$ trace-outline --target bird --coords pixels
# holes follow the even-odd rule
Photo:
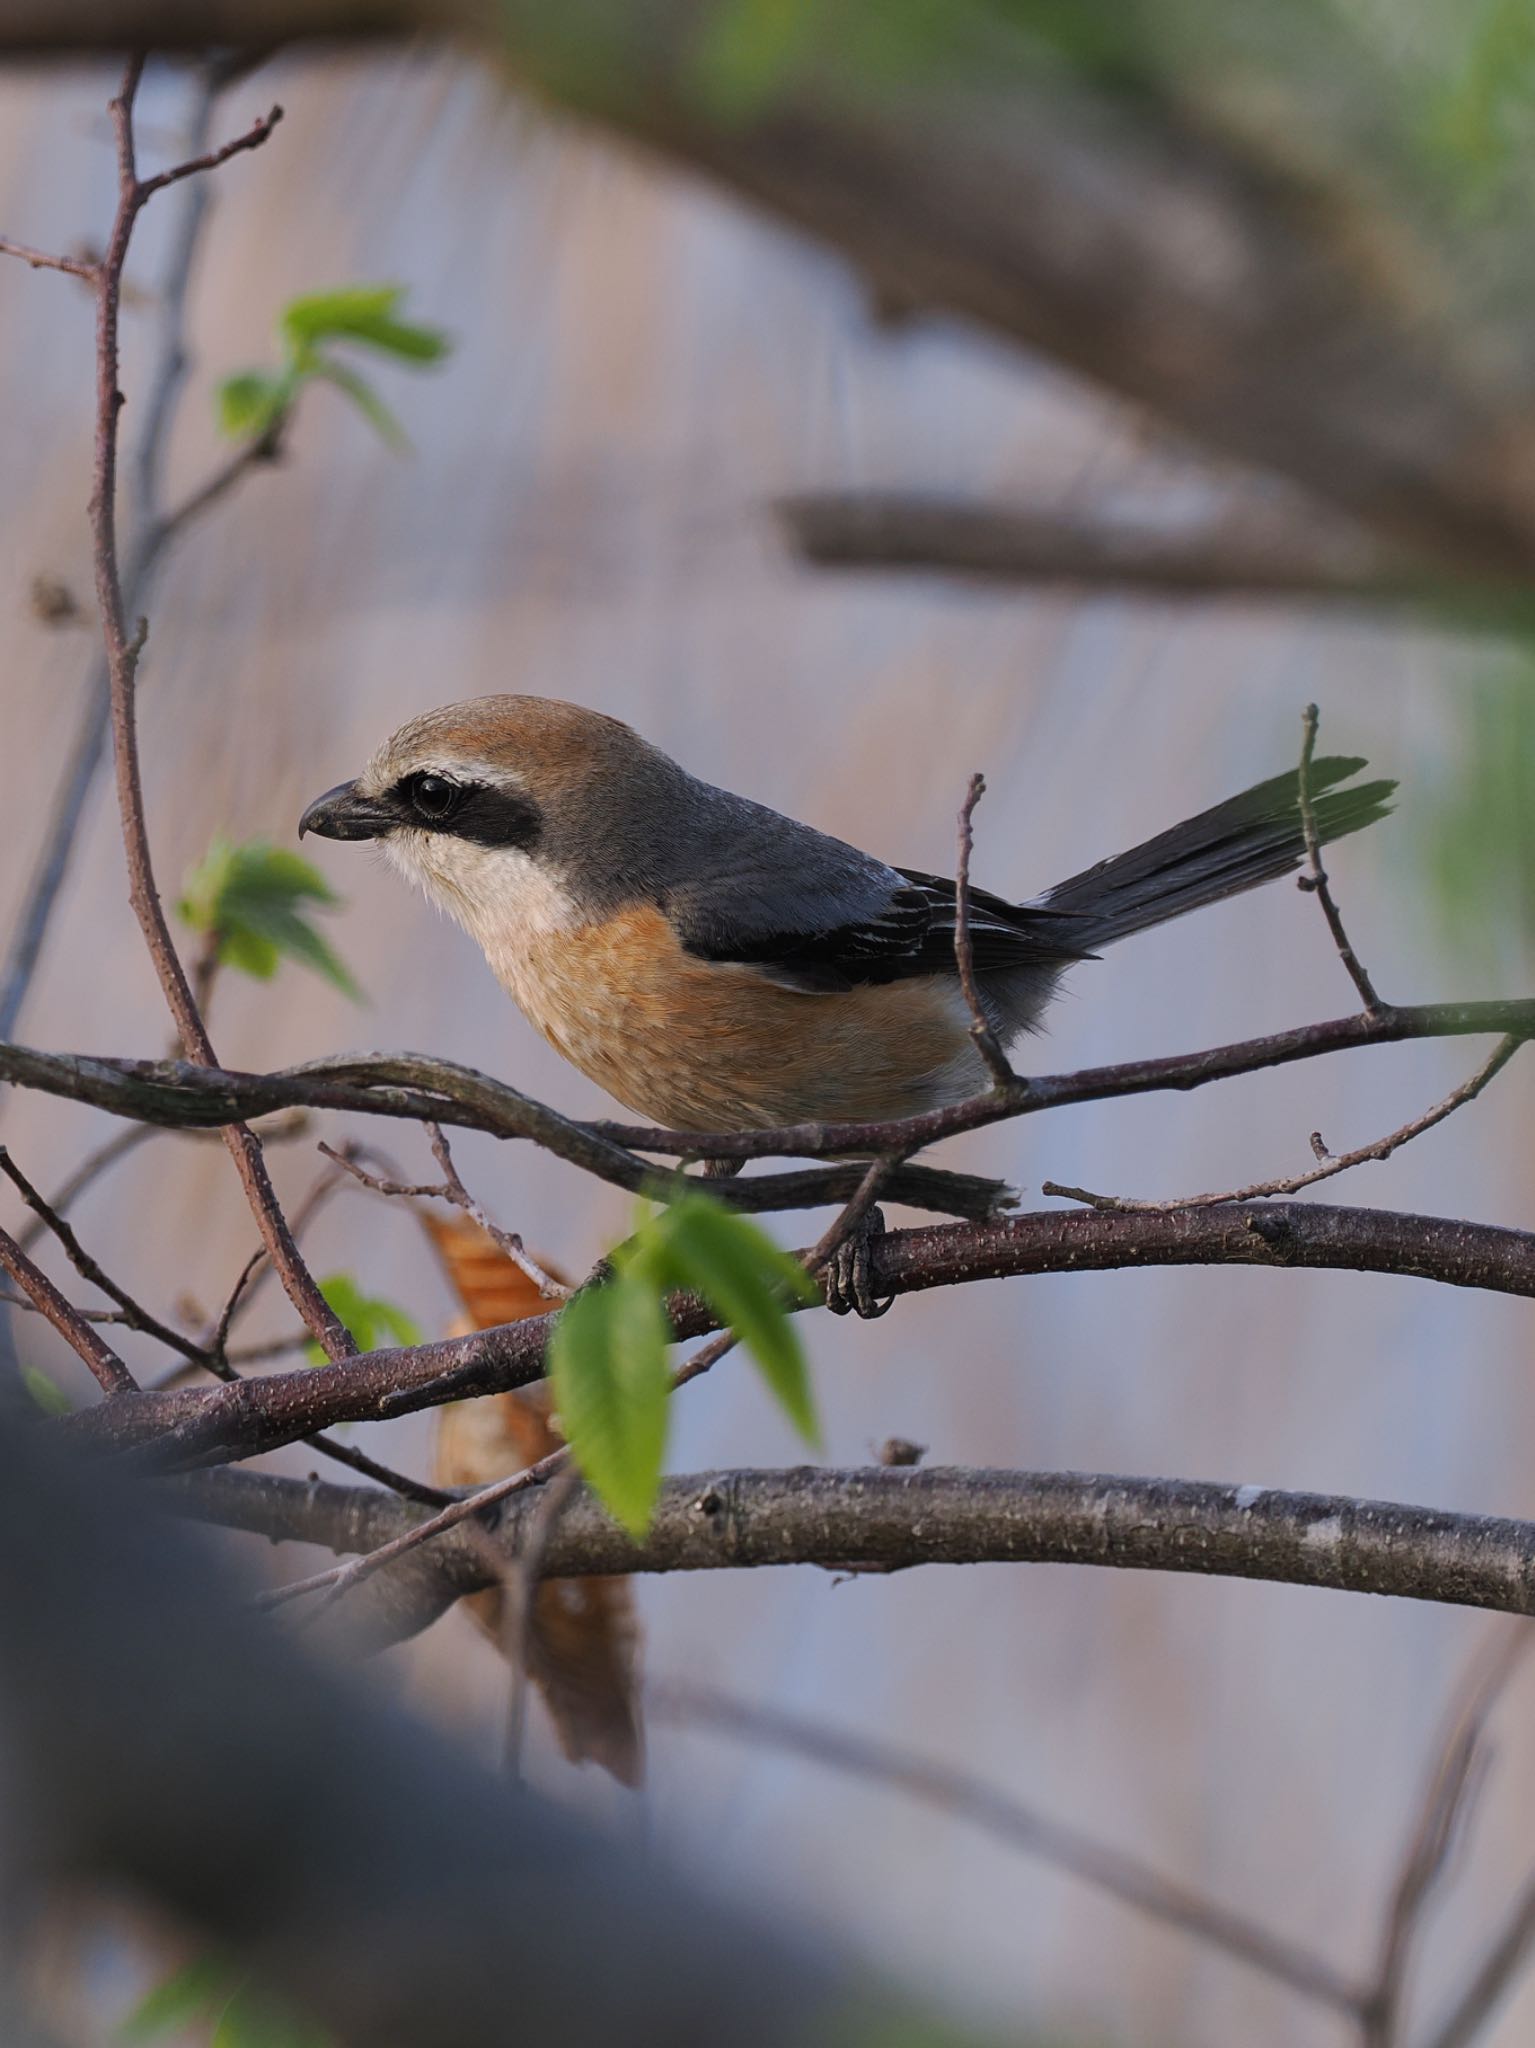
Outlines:
[[[762,804],[700,780],[617,718],[572,703],[529,695],[494,695],[426,711],[384,740],[360,775],[323,793],[303,811],[298,834],[377,843],[390,863],[473,936],[495,977],[543,1037],[622,1106],[678,1132],[738,1133],[806,1123],[888,1122],[971,1099],[991,1086],[956,960],[956,879],[894,865]],[[988,1025],[1004,1047],[1037,1027],[1064,973],[1118,941],[1296,870],[1307,856],[1297,771],[1292,768],[1020,903],[975,887],[967,890],[973,980]],[[1311,762],[1308,783],[1319,844],[1356,832],[1387,814],[1393,781],[1352,782],[1365,761],[1336,755]]]

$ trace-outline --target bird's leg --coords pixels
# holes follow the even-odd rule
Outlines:
[[[863,1319],[876,1319],[893,1307],[894,1295],[882,1300],[876,1299],[872,1281],[872,1249],[887,1228],[882,1210],[874,1205],[860,1220],[849,1236],[828,1261],[823,1278],[825,1305],[835,1314],[844,1315],[851,1311]]]

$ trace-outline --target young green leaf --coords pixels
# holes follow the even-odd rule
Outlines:
[[[405,1348],[422,1342],[422,1331],[410,1316],[397,1305],[384,1298],[367,1296],[352,1275],[344,1272],[331,1275],[320,1282],[320,1292],[362,1351],[372,1351],[389,1342]],[[328,1362],[319,1344],[311,1342],[305,1349],[309,1364],[319,1368]]]
[[[228,1957],[211,1954],[196,1957],[148,1991],[122,2024],[119,2035],[126,2042],[145,2043],[182,2033],[190,2026],[213,2015],[238,1984],[239,1973]]]
[[[301,909],[306,903],[331,908],[339,901],[316,869],[298,854],[257,840],[235,845],[220,836],[188,879],[178,912],[192,928],[217,934],[220,960],[260,979],[270,979],[285,956],[308,966],[357,1001],[361,993],[347,969]]]
[[[808,1304],[818,1299],[818,1289],[806,1271],[750,1220],[704,1194],[689,1194],[676,1201],[660,1222],[675,1284],[694,1290],[706,1298],[754,1357],[765,1379],[797,1430],[813,1448],[821,1448],[821,1438],[805,1355],[794,1324],[785,1307],[785,1297]]]
[[[384,441],[397,452],[407,452],[410,446],[409,440],[398,420],[366,380],[348,367],[328,358],[318,358],[309,374],[330,383],[347,395]]]
[[[339,288],[303,296],[290,302],[281,316],[282,333],[295,353],[329,340],[348,340],[419,364],[439,361],[451,346],[442,331],[399,320],[395,313],[406,293],[400,285],[362,285]]]
[[[21,1377],[26,1390],[36,1406],[50,1417],[73,1413],[73,1403],[70,1398],[47,1373],[36,1367],[25,1365],[21,1369]]]
[[[296,388],[293,376],[251,371],[232,375],[217,387],[215,398],[218,423],[221,431],[232,439],[257,440],[271,431],[291,404]]]
[[[660,1294],[644,1271],[624,1263],[611,1280],[577,1296],[558,1317],[550,1349],[550,1379],[561,1426],[583,1473],[605,1506],[638,1541],[647,1529],[659,1486],[668,1427],[669,1385],[667,1354],[670,1331]]]

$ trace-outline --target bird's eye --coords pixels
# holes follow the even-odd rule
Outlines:
[[[447,819],[459,805],[463,794],[461,787],[445,777],[430,773],[420,773],[410,778],[408,788],[410,802],[418,815],[434,823],[439,823]]]

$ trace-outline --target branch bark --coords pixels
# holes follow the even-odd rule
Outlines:
[[[1337,1496],[1190,1481],[1095,1474],[874,1466],[714,1472],[668,1479],[647,1538],[635,1545],[587,1493],[572,1500],[549,1537],[542,1567],[551,1577],[805,1565],[884,1572],[937,1564],[1066,1563],[1271,1580],[1529,1614],[1535,1611],[1535,1523]],[[423,1519],[411,1506],[375,1490],[220,1471],[170,1481],[168,1495],[189,1514],[276,1540],[315,1543],[342,1553],[366,1553]],[[517,1556],[538,1500],[525,1494],[505,1503],[492,1531],[501,1558],[487,1561],[483,1531],[450,1530],[434,1540],[429,1553],[452,1598],[491,1583]]]

